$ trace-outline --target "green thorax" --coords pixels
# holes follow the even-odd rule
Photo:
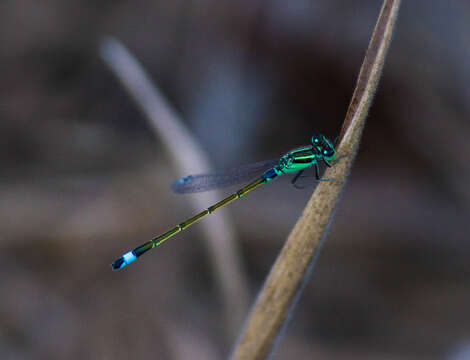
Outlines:
[[[274,169],[278,175],[286,174],[296,172],[310,167],[318,161],[318,157],[317,152],[312,145],[308,145],[292,150],[284,155],[280,158],[279,163]]]

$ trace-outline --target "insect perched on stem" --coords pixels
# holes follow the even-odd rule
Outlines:
[[[210,174],[192,175],[181,178],[173,183],[172,188],[175,193],[189,193],[206,191],[250,180],[257,174],[264,170],[263,174],[258,178],[234,193],[190,218],[180,223],[164,233],[150,240],[144,244],[126,253],[114,261],[111,266],[113,270],[121,269],[135,260],[150,249],[160,245],[166,240],[190,226],[211,213],[248,193],[259,186],[285,174],[296,173],[291,182],[294,186],[304,170],[313,166],[315,170],[315,176],[318,181],[335,181],[335,179],[321,179],[319,173],[319,162],[323,161],[328,167],[332,166],[336,156],[336,151],[333,145],[324,135],[319,134],[312,136],[310,145],[300,147],[290,151],[277,160],[262,162],[243,166],[235,170],[217,172]]]

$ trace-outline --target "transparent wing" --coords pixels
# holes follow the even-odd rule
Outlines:
[[[243,165],[230,169],[217,171],[207,174],[199,174],[183,177],[174,181],[171,187],[174,192],[179,194],[201,192],[207,191],[219,188],[226,187],[251,180],[262,173],[278,164],[279,160],[269,160],[246,165]]]

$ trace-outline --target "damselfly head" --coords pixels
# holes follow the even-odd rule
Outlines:
[[[332,160],[334,159],[336,155],[336,151],[333,145],[325,136],[321,134],[318,134],[313,136],[311,140],[313,145],[314,145],[317,150],[319,155],[324,159],[328,161],[328,160]]]

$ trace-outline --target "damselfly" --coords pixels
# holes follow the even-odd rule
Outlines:
[[[190,226],[211,213],[248,193],[259,186],[285,174],[296,173],[292,181],[294,185],[306,168],[314,167],[316,179],[320,181],[331,181],[335,179],[321,179],[319,173],[319,162],[322,161],[330,168],[336,156],[336,151],[332,143],[322,134],[312,136],[310,145],[303,146],[290,151],[277,160],[269,161],[243,166],[233,171],[223,171],[210,174],[192,175],[181,178],[173,183],[172,188],[176,193],[189,193],[206,191],[250,180],[257,174],[264,171],[261,176],[236,192],[188,219],[180,223],[164,233],[116,259],[111,265],[113,270],[121,269],[135,260],[150,249],[160,245],[166,240]]]

